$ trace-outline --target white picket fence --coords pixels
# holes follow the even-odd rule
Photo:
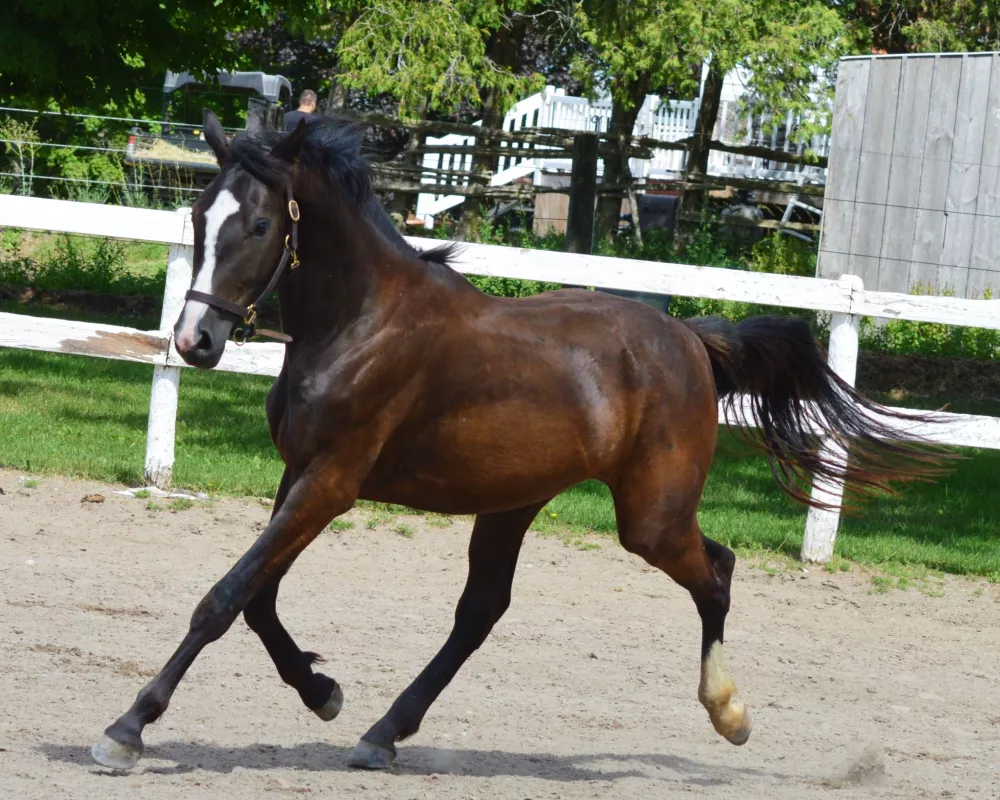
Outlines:
[[[629,290],[644,293],[742,301],[832,313],[829,365],[852,385],[857,370],[859,320],[864,316],[1000,329],[1000,300],[972,300],[950,297],[913,296],[864,290],[858,277],[846,276],[838,281],[484,245],[465,244],[456,267],[463,273]],[[172,477],[177,401],[181,369],[186,366],[172,344],[172,329],[192,278],[193,232],[186,209],[175,213],[7,195],[0,197],[0,226],[166,243],[171,245],[160,330],[142,331],[122,327],[0,313],[0,347],[69,353],[146,363],[154,366],[145,461],[146,480],[160,487],[168,485]],[[941,413],[939,424],[907,428],[938,443],[966,447],[1000,449],[1000,418]],[[250,374],[277,376],[282,366],[284,345],[251,343],[239,348],[229,343],[217,369]],[[801,556],[808,561],[826,561],[832,556],[839,512],[810,509]],[[839,500],[843,490],[840,486],[816,486],[814,493]],[[439,242],[411,237],[414,247],[427,247]],[[720,414],[721,422],[739,423]],[[833,457],[844,459],[844,453],[832,452]]]

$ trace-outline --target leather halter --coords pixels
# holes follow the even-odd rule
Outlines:
[[[286,188],[287,208],[290,221],[290,233],[286,235],[283,254],[267,285],[249,305],[245,306],[214,295],[194,290],[187,291],[184,299],[199,301],[227,313],[235,315],[242,320],[242,325],[234,329],[233,334],[234,342],[239,346],[256,337],[263,336],[287,343],[292,342],[293,338],[281,332],[256,327],[257,308],[277,285],[286,268],[296,269],[300,263],[297,255],[298,237],[298,223],[300,219],[300,211],[289,184]]]

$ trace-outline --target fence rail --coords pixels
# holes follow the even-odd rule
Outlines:
[[[857,370],[859,322],[865,316],[1000,329],[1000,300],[974,300],[866,291],[855,275],[832,280],[474,244],[466,244],[460,252],[456,266],[462,273],[618,289],[648,293],[748,302],[832,313],[828,363],[842,377],[853,385]],[[5,195],[0,197],[0,226],[168,243],[170,251],[160,330],[142,331],[124,327],[0,313],[0,347],[67,353],[145,363],[154,367],[145,462],[146,480],[162,487],[170,483],[174,458],[174,438],[180,371],[186,366],[173,345],[172,329],[191,281],[194,236],[188,211],[169,212]],[[892,420],[885,421],[941,444],[1000,450],[1000,418],[941,412],[938,424],[907,428]],[[240,348],[229,344],[217,369],[248,374],[277,376],[283,363],[284,345],[252,343]],[[801,553],[805,560],[826,561],[832,556],[840,512],[810,509]],[[813,491],[826,499],[840,497],[843,486],[818,484]],[[420,238],[407,238],[417,248],[431,247],[439,242]],[[744,424],[743,419],[729,419],[720,411],[721,423]],[[842,460],[846,453],[831,453]]]

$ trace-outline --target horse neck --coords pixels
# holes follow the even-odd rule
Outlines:
[[[406,260],[391,248],[352,203],[338,197],[313,199],[306,195],[299,199],[302,215],[299,225],[299,266],[283,281],[278,293],[283,327],[296,343],[333,339],[363,315],[371,315],[378,307],[387,285],[407,269]]]

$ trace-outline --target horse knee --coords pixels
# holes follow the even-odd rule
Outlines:
[[[455,630],[465,637],[472,644],[474,649],[478,649],[486,639],[496,623],[503,615],[509,607],[511,596],[509,591],[499,596],[487,599],[463,597],[456,610],[455,625]]]
[[[229,591],[220,583],[215,586],[198,605],[192,615],[189,627],[190,632],[209,642],[215,641],[222,637],[232,624],[240,610]]]

